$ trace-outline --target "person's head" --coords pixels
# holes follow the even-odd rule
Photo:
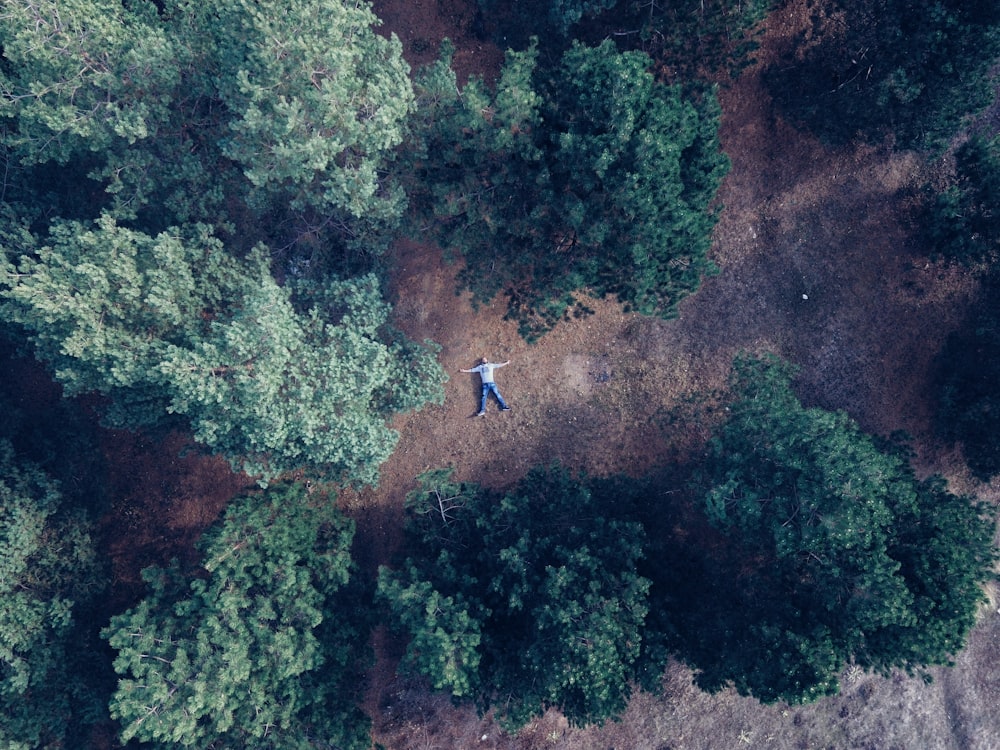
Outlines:
[[[480,358],[480,364],[486,364],[489,362],[488,361],[487,357],[484,356]]]

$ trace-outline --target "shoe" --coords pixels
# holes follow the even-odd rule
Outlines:
[[[475,415],[478,417],[484,417],[486,416],[486,412],[484,411],[480,411]]]
[[[510,411],[512,407],[506,406],[503,407],[501,407],[500,411]]]

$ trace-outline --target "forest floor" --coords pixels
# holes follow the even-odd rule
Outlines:
[[[422,470],[453,465],[457,478],[496,487],[510,486],[533,465],[555,461],[590,473],[639,475],[700,445],[711,424],[686,417],[693,396],[723,390],[733,355],[742,350],[775,352],[800,365],[799,392],[808,403],[846,411],[868,430],[883,435],[901,429],[913,436],[919,472],[946,474],[956,488],[997,502],[997,488],[974,485],[962,471],[960,457],[934,441],[931,427],[935,357],[978,290],[963,270],[931,261],[911,234],[916,192],[932,176],[923,156],[868,146],[832,150],[782,121],[761,81],[760,71],[810,29],[809,2],[790,0],[768,20],[757,64],[721,90],[722,144],[733,165],[720,193],[723,209],[711,256],[722,271],[682,304],[679,320],[661,321],[625,314],[611,301],[597,302],[594,315],[561,324],[534,345],[526,345],[504,316],[504,299],[475,311],[456,289],[455,270],[434,246],[401,243],[394,286],[397,321],[413,338],[430,337],[442,346],[441,361],[450,374],[445,404],[399,419],[400,446],[384,468],[379,489],[346,500],[359,525],[362,564],[385,563],[401,541],[402,501]],[[400,645],[381,632],[376,640],[383,658],[373,674],[368,705],[375,719],[376,739],[391,750],[427,748],[544,748],[629,750],[763,746],[771,748],[956,748],[982,750],[1000,747],[1000,616],[994,601],[953,669],[933,669],[932,685],[916,677],[845,674],[843,694],[806,707],[767,707],[729,692],[709,697],[693,687],[689,670],[676,664],[667,672],[663,696],[637,695],[623,720],[601,728],[573,729],[554,711],[510,738],[493,721],[393,673]],[[455,42],[458,74],[492,76],[502,58],[498,49],[470,35],[470,4],[453,0],[376,0],[376,12],[400,38],[410,64],[430,62],[443,35]],[[512,363],[497,373],[499,388],[514,410],[476,419],[478,379],[458,372],[481,356]]]
[[[723,390],[734,353],[772,351],[800,365],[799,392],[808,403],[846,411],[866,429],[883,435],[901,429],[913,436],[919,472],[941,472],[961,491],[973,491],[996,503],[998,487],[974,485],[962,471],[960,457],[934,441],[931,428],[935,356],[977,292],[973,279],[955,267],[932,262],[911,234],[915,192],[931,176],[922,156],[867,145],[835,150],[782,122],[760,80],[760,70],[810,28],[808,0],[789,0],[769,18],[756,65],[721,90],[723,147],[733,164],[719,196],[723,209],[711,255],[721,271],[682,304],[678,320],[662,321],[625,314],[611,301],[595,301],[593,315],[561,324],[534,346],[519,339],[515,324],[503,319],[504,300],[473,310],[466,295],[456,293],[456,269],[431,245],[404,241],[397,246],[393,289],[397,323],[411,336],[440,343],[442,364],[450,374],[445,403],[398,419],[399,447],[384,468],[379,489],[343,494],[343,506],[358,523],[357,557],[367,573],[389,561],[402,542],[402,502],[419,472],[452,465],[458,478],[494,487],[510,487],[533,465],[555,461],[594,474],[624,473],[637,476],[699,448],[711,427],[711,410],[699,407],[694,397]],[[597,750],[655,750],[689,748],[1000,748],[1000,615],[994,600],[953,669],[932,669],[933,684],[897,673],[887,678],[849,671],[842,694],[805,707],[765,706],[730,692],[707,696],[692,685],[690,671],[676,663],[665,675],[663,696],[636,695],[622,721],[585,729],[572,728],[553,710],[512,738],[469,706],[455,706],[420,682],[394,674],[402,645],[381,629],[374,640],[379,657],[364,698],[375,724],[375,739],[390,750],[473,748]],[[223,462],[193,455],[179,457],[183,436],[155,443],[121,433],[106,433],[103,446],[115,484],[103,542],[113,561],[116,601],[128,606],[141,592],[138,568],[192,553],[192,543],[247,480],[230,474]],[[375,0],[385,31],[397,33],[412,66],[432,61],[444,36],[455,42],[458,77],[496,74],[503,51],[473,34],[475,0]],[[477,419],[478,377],[458,373],[481,356],[512,363],[497,373],[499,388],[514,410]]]

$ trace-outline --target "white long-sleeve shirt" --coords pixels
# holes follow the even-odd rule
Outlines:
[[[464,372],[479,372],[483,384],[494,383],[493,371],[504,366],[509,363],[495,363],[487,362]]]

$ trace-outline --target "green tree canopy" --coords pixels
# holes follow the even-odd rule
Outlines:
[[[955,152],[955,176],[952,183],[935,195],[927,213],[927,228],[932,250],[946,257],[957,259],[969,264],[988,263],[996,264],[1000,259],[1000,176],[1000,136],[989,140],[976,136],[963,143]]]
[[[353,702],[357,662],[363,658],[364,631],[358,631],[357,604],[347,587],[351,572],[350,546],[355,528],[322,492],[310,498],[302,484],[275,486],[262,495],[248,495],[233,502],[222,522],[203,537],[204,573],[187,582],[178,569],[144,571],[152,591],[137,607],[113,618],[104,635],[117,654],[114,667],[122,677],[111,702],[111,715],[122,723],[122,741],[136,739],[165,747],[224,748],[348,748],[363,750],[369,748],[368,721]]]
[[[319,475],[373,483],[379,466],[390,454],[398,436],[384,423],[392,413],[443,398],[443,376],[430,348],[412,344],[386,326],[389,308],[381,299],[379,285],[372,276],[328,284],[312,292],[304,290],[295,306],[288,289],[277,286],[261,250],[242,262],[227,254],[205,225],[168,230],[154,237],[121,226],[108,216],[91,225],[74,222],[55,223],[47,243],[38,242],[25,230],[10,239],[8,259],[22,253],[16,263],[6,263],[0,285],[0,314],[23,327],[41,359],[48,363],[69,394],[98,391],[113,399],[107,414],[110,424],[129,427],[164,424],[172,413],[186,419],[198,441],[228,458],[233,465],[265,480],[302,466]]]
[[[938,357],[938,412],[936,416],[937,432],[946,439],[961,446],[964,457],[973,474],[984,482],[1000,473],[1000,385],[1000,311],[995,303],[995,297],[1000,291],[1000,280],[995,269],[982,285],[978,301],[959,330],[950,335]]]
[[[460,91],[448,66],[448,49],[441,61],[423,72],[418,81],[418,118],[414,126],[413,187],[415,202],[433,215],[443,246],[464,256],[466,265],[461,278],[480,302],[503,292],[509,297],[509,315],[519,320],[523,334],[534,338],[578,306],[576,294],[615,295],[632,310],[663,316],[674,315],[680,299],[697,289],[703,277],[715,270],[707,257],[715,214],[709,207],[728,163],[717,141],[719,110],[712,92],[686,99],[679,88],[657,83],[649,71],[651,60],[640,52],[620,53],[610,41],[593,48],[574,44],[553,68],[538,67],[536,49],[509,53],[494,95],[475,79]]]
[[[964,116],[982,110],[995,96],[995,63],[1000,51],[1000,6],[991,0],[836,0],[814,6],[820,37],[816,44],[791,50],[787,59],[779,60],[765,76],[776,100],[790,116],[831,141],[843,144],[859,135],[869,140],[880,141],[890,132],[904,148],[938,148],[955,134]]]
[[[479,0],[479,26],[502,48],[523,49],[531,45],[533,37],[537,38],[543,58],[560,54],[574,39],[587,44],[597,44],[613,37],[620,48],[641,50],[654,59],[657,78],[686,85],[694,81],[720,80],[720,74],[728,73],[733,80],[752,60],[752,54],[759,46],[756,40],[762,30],[760,25],[774,4],[774,0],[674,0],[664,3],[639,0]]]
[[[617,12],[608,18],[616,23],[616,28],[639,32],[626,38],[638,45],[660,63],[659,71],[670,80],[680,82],[697,79],[718,80],[719,74],[726,73],[734,80],[746,66],[752,63],[762,22],[775,4],[774,0],[672,0],[668,3],[650,3],[645,0],[624,0],[619,3]]]
[[[727,420],[713,439],[701,484],[709,518],[725,535],[727,549],[707,572],[724,582],[698,594],[692,610],[677,612],[683,633],[682,655],[699,670],[698,683],[711,690],[731,685],[764,701],[804,702],[838,690],[838,673],[849,663],[881,672],[946,663],[964,645],[993,562],[993,524],[982,507],[948,492],[940,478],[917,481],[904,453],[867,436],[846,414],[804,407],[791,389],[792,368],[777,359],[741,359],[736,362],[733,384],[736,396]]]
[[[109,150],[117,142],[132,144],[156,134],[161,126],[170,120],[169,101],[163,98],[179,84],[179,67],[184,61],[157,20],[152,3],[138,2],[126,6],[114,0],[42,0],[38,2],[13,1],[5,4],[0,20],[0,46],[3,62],[0,72],[0,113],[7,126],[3,132],[3,142],[22,163],[59,162]]]
[[[70,722],[93,707],[75,632],[77,608],[93,599],[101,588],[89,523],[83,515],[66,507],[56,484],[35,465],[17,458],[6,438],[0,442],[0,632],[0,745],[11,750],[64,747],[67,739],[71,739]]]
[[[551,706],[558,707],[574,723],[599,722],[623,712],[638,666],[648,584],[635,570],[643,551],[640,525],[611,517],[585,486],[562,469],[535,469],[511,492],[500,498],[473,485],[452,482],[449,469],[423,474],[419,488],[408,496],[409,537],[414,554],[399,571],[380,569],[379,593],[388,603],[395,621],[411,635],[405,663],[429,677],[434,687],[448,690],[456,697],[475,697],[484,709],[492,704],[509,727],[519,727]]]
[[[0,228],[0,316],[19,325],[71,395],[95,390],[110,397],[108,423],[127,427],[170,424],[169,413],[185,420],[199,441],[264,481],[299,466],[321,475],[371,482],[397,440],[385,421],[392,414],[442,397],[442,375],[430,349],[411,343],[386,325],[389,310],[369,266],[344,259],[378,249],[377,229],[398,218],[403,203],[383,170],[401,136],[414,99],[398,41],[374,34],[376,19],[368,4],[331,0],[120,3],[97,0],[13,0],[0,13],[0,141],[6,160]],[[280,243],[269,255],[262,242]]]
[[[380,22],[368,4],[335,0],[268,0],[226,0],[209,5],[184,2],[198,24],[203,23],[212,33],[219,51],[215,87],[232,117],[221,143],[223,154],[240,164],[251,184],[260,191],[276,192],[296,205],[334,206],[356,217],[382,211],[379,166],[385,154],[400,143],[404,122],[413,103],[413,93],[398,39],[378,37],[372,28]]]
[[[969,467],[978,478],[986,480],[1000,472],[1000,443],[997,439],[1000,410],[1000,321],[994,300],[1000,285],[1000,213],[997,208],[1000,197],[1000,137],[989,140],[975,135],[955,151],[955,176],[953,182],[933,196],[926,215],[927,236],[933,250],[947,258],[959,260],[980,272],[983,277],[979,295],[961,328],[950,336],[938,358],[938,398],[937,431],[946,439],[960,444]]]
[[[313,259],[321,254],[314,245],[339,245],[370,253],[376,241],[373,231],[401,214],[403,196],[387,177],[384,164],[400,141],[414,98],[398,40],[377,35],[372,27],[378,23],[368,4],[333,0],[261,1],[225,0],[208,4],[179,0],[120,2],[100,0],[12,0],[0,15],[0,141],[7,147],[9,196],[31,203],[30,188],[58,196],[63,204],[79,202],[76,192],[85,191],[87,213],[66,218],[94,218],[100,210],[154,233],[178,223],[203,222],[229,230],[236,241],[246,234],[233,232],[233,223],[253,225],[256,240],[267,239],[282,247],[291,242]]]
[[[946,439],[960,444],[969,467],[978,478],[986,480],[1000,472],[1000,372],[1000,314],[994,300],[1000,288],[1000,191],[1000,138],[986,139],[975,135],[956,149],[954,180],[944,189],[933,195],[925,216],[927,238],[933,251],[949,259],[955,259],[969,266],[982,276],[980,291],[961,328],[950,335],[938,358],[938,397],[937,432]]]

